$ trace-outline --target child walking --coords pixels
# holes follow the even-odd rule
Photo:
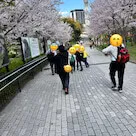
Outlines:
[[[72,54],[71,56],[70,54],[70,64],[72,68],[71,74],[72,73],[73,73],[74,70],[75,72],[75,60],[76,56]]]
[[[87,61],[87,57],[89,56],[87,52],[85,50],[83,53],[83,62],[84,62],[86,67],[89,67],[89,63]]]

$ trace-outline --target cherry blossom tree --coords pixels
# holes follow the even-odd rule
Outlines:
[[[124,41],[127,35],[127,31],[133,26],[134,28],[136,25],[136,18],[134,17],[136,13],[136,4],[135,0],[99,0],[95,0],[91,5],[90,20],[90,24],[88,33],[92,35],[97,36],[101,34],[105,34],[106,33],[110,35],[111,34],[116,33],[120,33],[123,37],[124,39]]]
[[[64,22],[60,22],[60,18],[59,11],[57,11],[57,5],[58,5],[62,2],[59,0],[15,0],[15,5],[13,6],[1,7],[0,10],[1,15],[0,16],[0,28],[3,33],[9,38],[13,38],[20,37],[25,35],[29,36],[33,36],[37,34],[35,33],[38,33],[43,36],[51,39],[64,40],[62,41],[69,40],[70,40],[71,36],[71,31],[68,25],[63,23]],[[62,34],[63,32],[63,36]]]

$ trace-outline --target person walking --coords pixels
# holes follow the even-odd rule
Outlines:
[[[54,62],[53,57],[57,55],[57,52],[56,51],[52,51],[50,48],[46,53],[48,60],[50,64],[52,74],[53,76],[56,72],[56,67]]]
[[[77,67],[77,71],[79,68],[79,64],[80,66],[80,71],[83,71],[82,63],[81,62],[83,59],[83,53],[81,53],[77,50],[75,54],[76,55]]]
[[[56,72],[59,76],[61,80],[63,88],[64,91],[65,89],[65,94],[68,94],[69,92],[69,73],[65,72],[64,69],[64,65],[67,65],[68,63],[68,53],[65,49],[63,45],[60,45],[58,48],[59,52],[58,53],[53,59],[56,65]]]
[[[87,69],[89,67],[89,63],[87,61],[87,57],[89,56],[87,52],[85,51],[87,50],[84,50],[83,55],[83,61],[85,64],[85,65]]]
[[[74,54],[70,54],[69,52],[69,61],[72,68],[71,74],[72,73],[73,73],[74,70],[75,72],[75,66],[76,56]]]
[[[109,72],[111,80],[113,84],[113,86],[111,87],[113,90],[117,90],[121,93],[122,93],[123,85],[123,80],[125,67],[125,63],[119,63],[117,60],[118,53],[119,51],[119,47],[113,46],[114,45],[109,45],[108,47],[102,50],[102,51],[106,56],[109,55],[110,55],[111,59],[110,68],[109,66],[110,74]],[[118,87],[117,89],[115,77],[116,71],[118,71],[118,78],[119,84],[118,82]],[[125,46],[123,45],[123,44],[119,46],[121,47]]]
[[[90,47],[92,50],[94,48],[95,44],[93,40],[91,40]]]

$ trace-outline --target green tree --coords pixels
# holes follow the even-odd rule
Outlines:
[[[71,27],[73,30],[72,36],[72,40],[77,41],[81,40],[80,39],[80,36],[82,32],[82,28],[83,28],[81,24],[77,21],[73,21],[75,20],[71,18],[64,18],[61,20],[65,23],[68,23]]]
[[[14,6],[15,4],[15,0],[0,0],[0,7],[1,7]]]

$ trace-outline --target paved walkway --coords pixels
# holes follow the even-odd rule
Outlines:
[[[22,90],[0,114],[0,136],[136,136],[136,71],[136,64],[128,63],[126,67],[125,74],[124,89],[122,94],[115,92],[110,89],[111,85],[109,78],[108,71],[109,61],[109,57],[105,57],[102,53],[94,49],[87,48],[87,49],[91,57],[87,59],[90,64],[90,68],[85,68],[85,66],[83,71],[77,71],[70,75],[70,88],[69,95],[65,95],[61,88],[62,88],[60,80],[57,74],[52,77],[50,69],[44,70],[37,75],[36,75],[34,79],[29,82]]]

